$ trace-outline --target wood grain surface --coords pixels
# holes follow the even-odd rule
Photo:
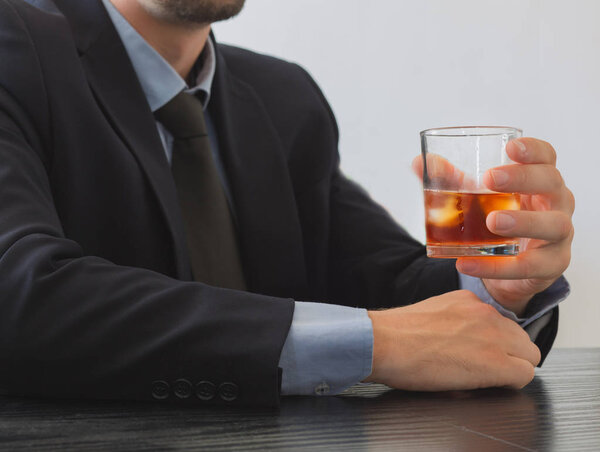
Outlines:
[[[108,451],[183,450],[331,450],[486,451],[552,450],[561,451],[600,451],[600,349],[559,349],[552,352],[532,383],[521,391],[498,389],[443,393],[412,393],[392,390],[380,385],[353,386],[343,397],[284,397],[279,411],[209,407],[198,409],[159,404],[87,401],[64,401],[0,397],[0,449],[12,451],[78,450]]]

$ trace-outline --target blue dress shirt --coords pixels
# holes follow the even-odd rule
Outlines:
[[[328,395],[336,394],[370,375],[372,368],[373,338],[372,324],[365,309],[318,303],[296,301],[293,319],[279,362],[282,369],[282,395]],[[151,110],[156,111],[183,90],[194,95],[201,92],[208,133],[215,162],[223,183],[227,198],[231,200],[227,178],[222,166],[215,127],[206,108],[210,99],[211,88],[216,66],[215,50],[211,39],[207,41],[194,86],[190,87],[157,51],[153,49],[108,0],[102,0],[129,56]],[[539,308],[534,315],[526,319],[520,319],[497,303],[489,294],[479,279],[460,274],[459,279],[461,287],[472,291],[485,302],[494,306],[502,314],[518,322],[524,327],[531,325],[530,337],[534,338],[550,319],[550,310],[569,294],[568,283],[562,277],[548,292],[548,296],[538,303]],[[173,137],[158,121],[157,126],[164,147],[167,160],[171,163]]]

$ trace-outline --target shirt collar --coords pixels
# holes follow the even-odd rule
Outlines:
[[[109,0],[102,0],[106,9],[124,45],[138,78],[152,112],[156,111],[167,103],[183,90],[191,94],[203,92],[205,96],[200,96],[205,110],[207,108],[216,67],[215,49],[212,40],[208,39],[204,50],[197,64],[202,64],[195,81],[195,86],[190,87],[164,58],[151,46],[145,40],[121,14]]]

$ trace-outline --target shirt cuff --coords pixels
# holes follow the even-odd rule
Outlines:
[[[359,382],[372,373],[373,335],[372,323],[365,309],[354,308],[337,305],[296,301],[292,323],[280,357],[279,365],[282,369],[282,395],[334,395]]]
[[[570,286],[566,279],[562,276],[555,281],[549,288],[535,295],[529,303],[526,312],[526,317],[521,318],[517,317],[515,313],[507,309],[494,300],[485,287],[481,279],[459,273],[459,285],[461,289],[469,290],[479,297],[484,302],[491,305],[497,309],[500,314],[518,323],[524,328],[542,317],[557,306],[560,302],[567,298],[570,292]]]

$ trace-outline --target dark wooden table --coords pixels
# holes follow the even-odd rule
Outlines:
[[[533,382],[522,391],[496,389],[446,393],[412,393],[391,390],[379,385],[359,386],[338,397],[296,397],[283,399],[279,412],[256,409],[206,408],[194,409],[154,404],[81,401],[57,401],[0,397],[0,449],[13,451],[64,450],[212,450],[283,450],[310,449],[343,450],[510,451],[515,450],[600,451],[600,349],[559,349],[552,352]]]

